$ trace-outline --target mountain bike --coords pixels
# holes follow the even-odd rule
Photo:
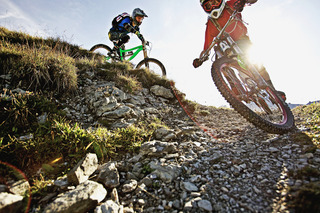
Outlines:
[[[105,60],[108,62],[112,62],[114,61],[119,62],[126,61],[130,61],[136,57],[142,50],[144,58],[144,59],[138,63],[135,67],[137,69],[142,69],[144,68],[161,76],[166,76],[166,70],[164,65],[158,60],[154,58],[149,58],[148,55],[147,47],[151,46],[150,42],[146,41],[142,38],[142,45],[139,45],[135,47],[129,49],[125,49],[120,47],[118,53],[114,51],[108,46],[104,44],[98,44],[93,46],[90,50],[91,52],[103,54],[105,56]],[[100,51],[102,50],[103,52]]]
[[[212,64],[211,75],[214,82],[220,93],[235,110],[250,122],[256,126],[270,133],[281,134],[287,133],[295,128],[294,117],[290,109],[284,100],[264,79],[259,72],[259,67],[248,60],[243,52],[236,43],[226,31],[226,29],[245,5],[245,1],[241,0],[237,2],[241,4],[242,8],[234,11],[225,25],[221,29],[218,35],[213,40],[210,46],[202,55],[198,60],[202,63],[209,59],[211,49],[213,48],[215,52],[215,59]]]

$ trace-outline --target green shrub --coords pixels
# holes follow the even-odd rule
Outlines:
[[[288,204],[289,208],[294,209],[296,213],[301,212],[320,212],[320,206],[319,202],[320,198],[320,182],[313,182],[315,183],[311,183],[304,185],[298,189],[290,189],[293,194],[290,198]]]
[[[0,132],[2,136],[8,135],[19,135],[23,134],[28,131],[34,131],[37,124],[38,126],[37,117],[45,113],[52,113],[59,114],[62,112],[59,112],[56,105],[51,102],[45,97],[39,94],[36,94],[32,92],[26,92],[25,94],[17,93],[13,93],[5,89],[0,95],[0,119],[3,123],[0,123]],[[5,140],[1,143],[6,144]]]
[[[310,131],[306,132],[305,133],[317,148],[320,148],[320,136],[319,138],[320,132],[320,103],[314,103],[310,105],[308,105],[300,106],[293,109],[293,113],[297,116],[299,117],[303,117],[307,118],[302,124],[306,127],[310,128]]]
[[[133,91],[135,91],[139,90],[139,87],[150,88],[155,85],[159,85],[163,86],[167,88],[171,88],[171,82],[169,80],[158,75],[145,69],[133,69],[131,65],[127,62],[124,62],[120,63],[106,63],[102,65],[101,66],[98,72],[98,75],[104,79],[109,81],[113,81],[117,82],[117,86],[121,88],[123,88],[121,84],[122,82],[120,78],[123,80],[124,75],[127,79],[131,78],[132,79],[136,79],[134,80],[140,83],[135,85],[138,87],[136,89],[131,88],[130,90],[133,89]]]
[[[138,91],[142,89],[141,82],[139,82],[136,78],[129,75],[118,74],[118,75],[116,79],[116,84],[121,86],[125,92],[132,93]]]
[[[49,51],[47,47],[43,47],[38,49],[33,47],[23,46],[16,44],[4,43],[6,44],[0,43],[0,58],[2,59],[0,62],[0,70],[2,70],[3,74],[12,74],[12,84],[22,84],[23,88],[35,90],[36,91],[40,89],[50,90],[65,91],[73,90],[77,88],[77,69],[74,59],[61,52]]]
[[[0,27],[0,40],[2,40],[2,42],[20,45],[22,46],[26,45],[27,46],[31,46],[35,48],[43,48],[41,47],[46,46],[51,50],[59,52],[63,52],[69,56],[74,58],[85,57],[91,54],[86,50],[82,49],[79,46],[70,44],[67,42],[59,38],[49,38],[45,39],[40,37],[31,36],[25,33],[21,32],[11,31],[3,27]]]

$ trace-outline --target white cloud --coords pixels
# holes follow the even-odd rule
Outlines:
[[[7,0],[0,0],[0,4],[2,5],[2,11],[0,11],[0,19],[9,18],[24,19],[22,20],[30,21],[30,19],[24,14],[22,10],[21,10],[13,3]]]
[[[0,0],[1,9],[0,10],[0,24],[3,26],[12,30],[22,30],[28,32],[26,33],[36,34],[42,36],[46,36],[46,33],[44,32],[39,28],[37,23],[27,14],[14,3],[12,1],[6,0]]]

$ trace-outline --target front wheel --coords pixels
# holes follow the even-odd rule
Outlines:
[[[142,69],[144,68],[152,72],[161,76],[166,76],[166,70],[164,66],[159,60],[152,58],[145,58],[145,59],[138,63],[136,67],[136,69]]]
[[[244,74],[243,70],[235,60],[226,57],[222,57],[213,63],[211,72],[213,80],[218,89],[222,95],[238,113],[256,126],[270,133],[279,134],[284,134],[294,129],[294,117],[289,107],[277,93],[272,89],[268,87],[263,89],[259,88],[255,80],[249,76]]]

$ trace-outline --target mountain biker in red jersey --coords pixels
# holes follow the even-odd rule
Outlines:
[[[218,34],[223,26],[225,25],[229,18],[235,10],[234,6],[237,0],[200,0],[200,4],[206,13],[209,14],[206,28],[205,37],[204,50],[200,53],[200,58],[209,47],[213,40]],[[236,41],[240,48],[246,53],[251,45],[251,42],[247,34],[247,29],[242,21],[242,17],[240,13],[239,13],[234,21],[227,27],[226,32],[228,32],[235,42]],[[270,86],[274,89],[274,88],[269,75],[264,67],[258,71]],[[196,68],[202,65],[202,63],[197,57],[193,62],[193,66]],[[247,4],[253,4],[257,2],[257,0],[245,0]],[[281,91],[277,91],[280,96],[285,100],[285,93]]]
[[[115,25],[113,22],[113,25],[108,34],[110,41],[112,41],[114,45],[113,51],[116,51],[119,55],[119,48],[123,45],[128,42],[130,38],[129,33],[133,33],[136,34],[141,41],[145,41],[141,33],[140,35],[140,31],[139,27],[142,23],[144,17],[148,17],[142,9],[138,8],[137,8],[132,11],[132,16],[126,13],[122,13],[122,14],[116,17],[118,22]]]

